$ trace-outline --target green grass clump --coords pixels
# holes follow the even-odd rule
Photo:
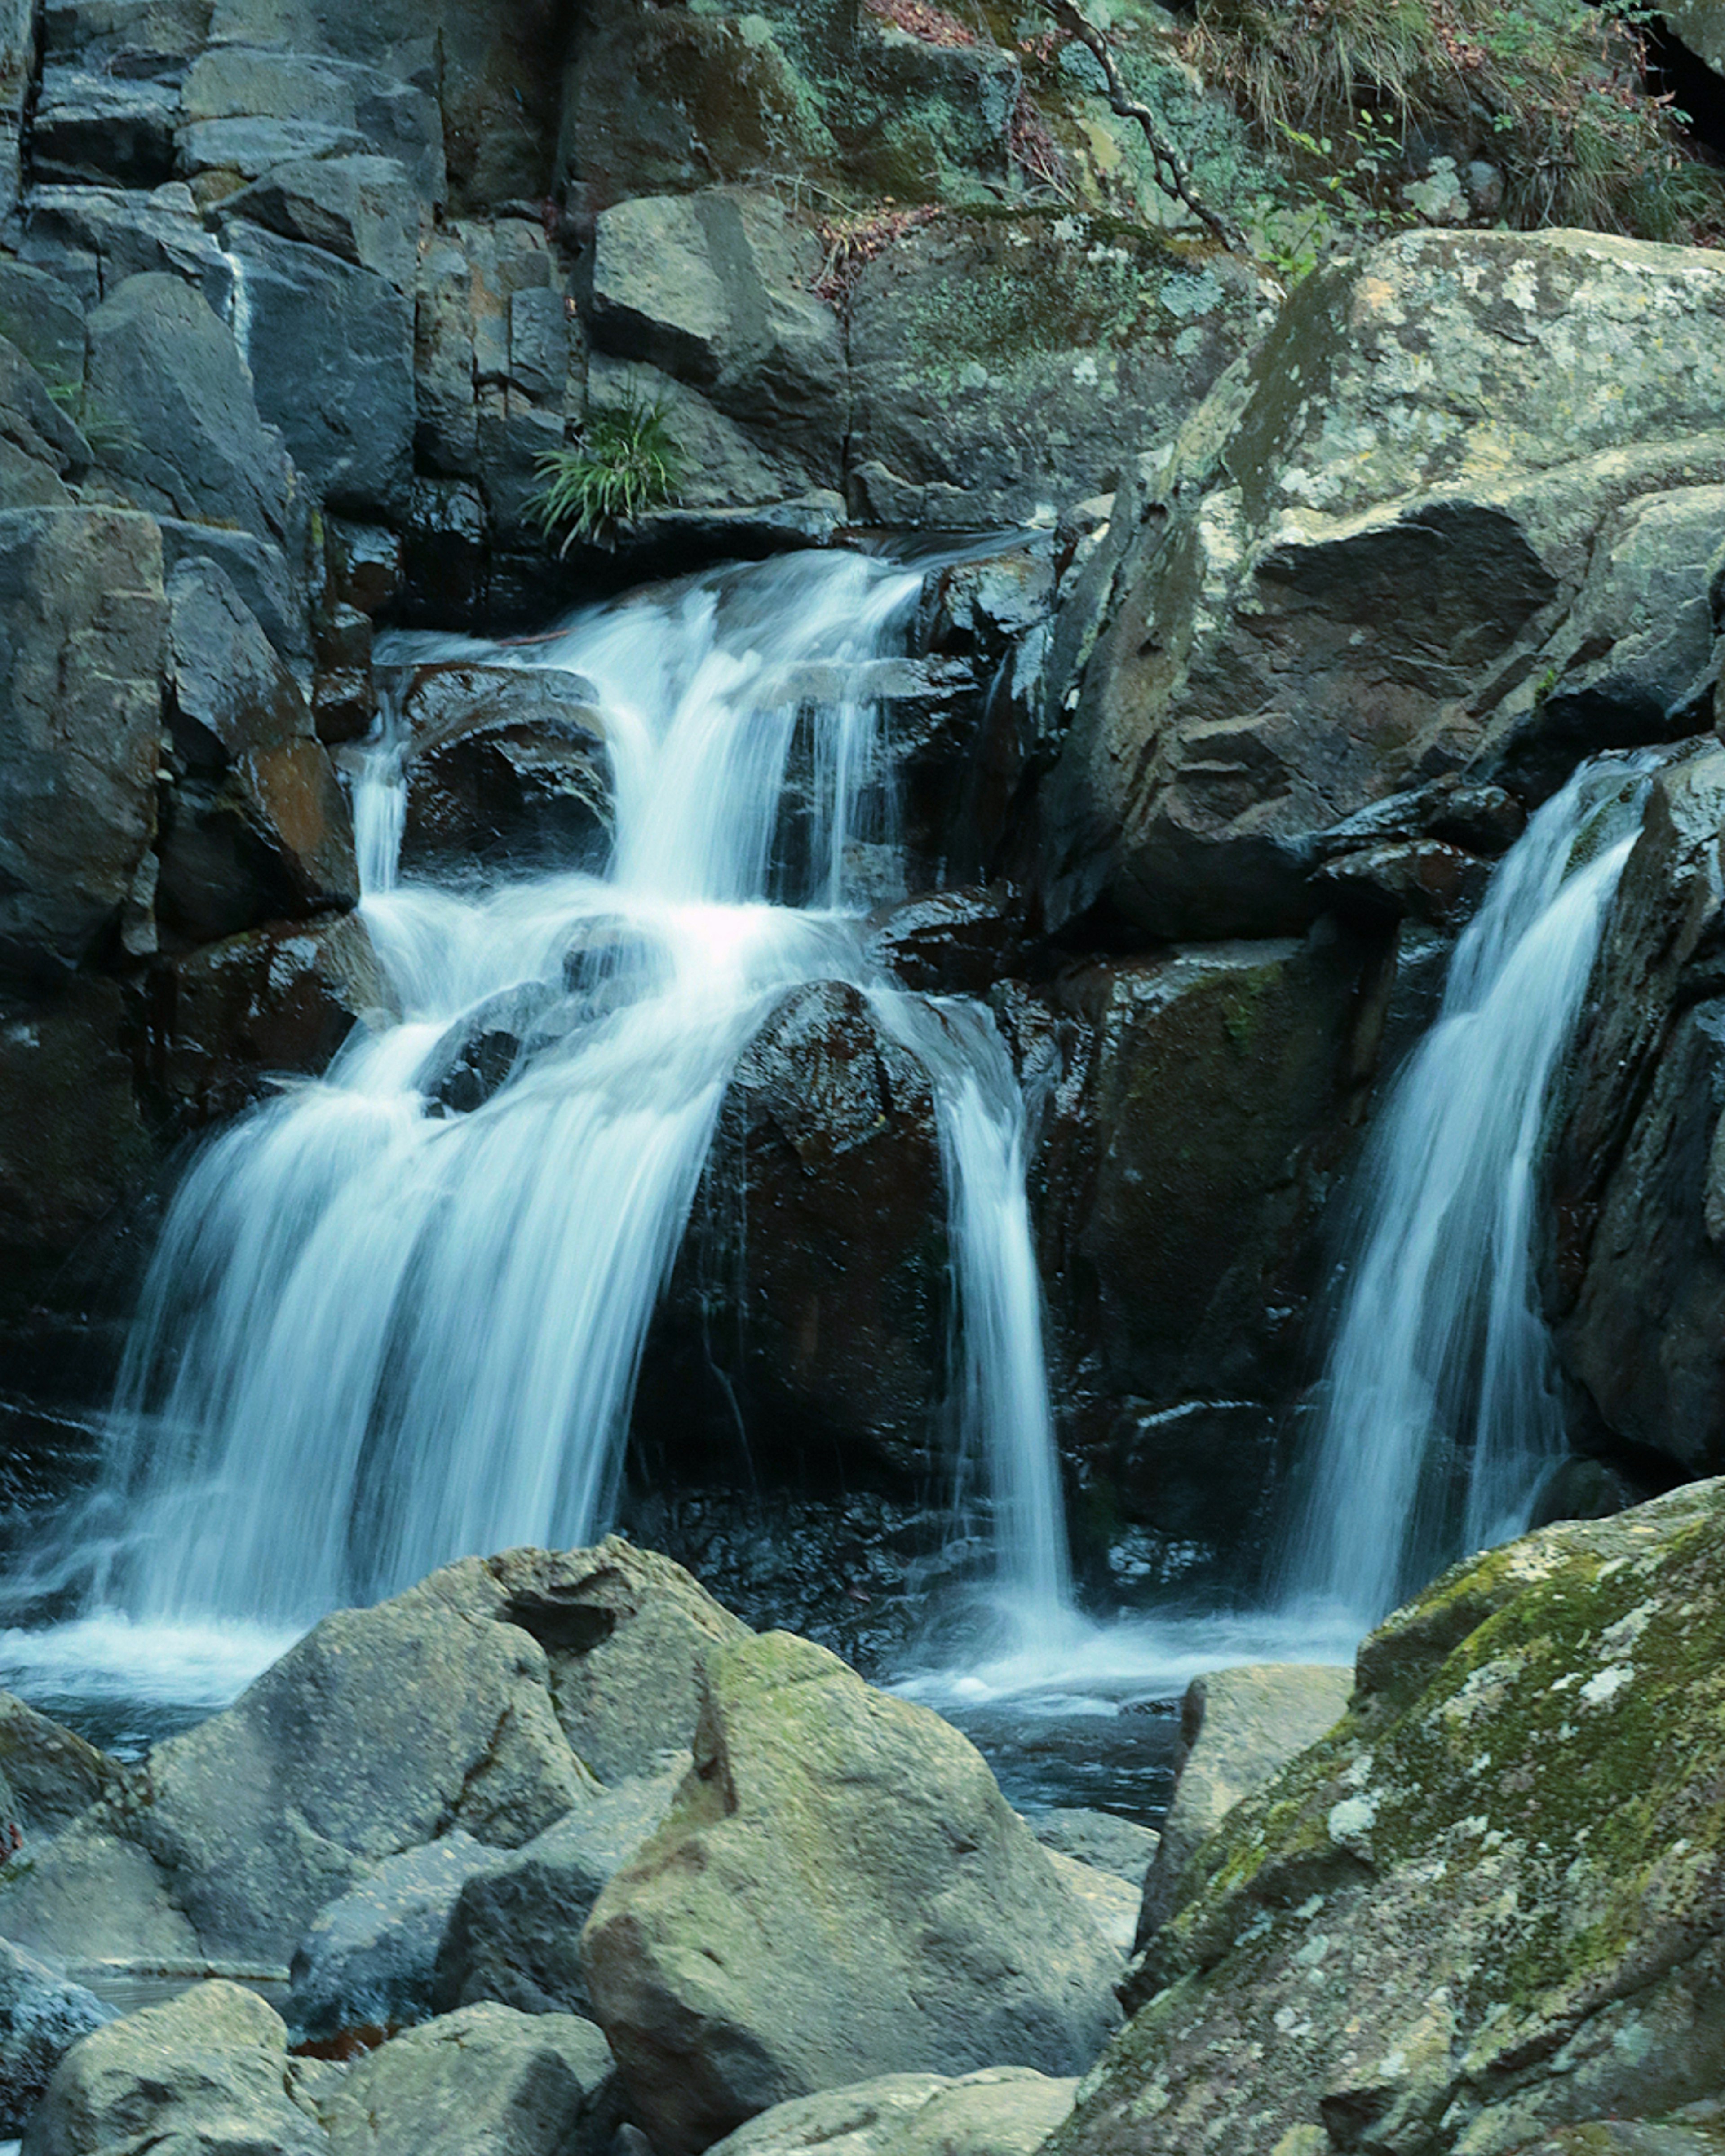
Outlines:
[[[1498,167],[1505,179],[1502,219],[1516,228],[1574,226],[1654,239],[1697,238],[1718,229],[1722,203],[1717,181],[1686,154],[1669,111],[1644,91],[1644,53],[1630,8],[1596,8],[1579,0],[1199,0],[1188,53],[1209,78],[1225,85],[1263,143],[1301,153],[1294,161],[1311,184],[1341,171],[1389,211],[1413,168],[1407,152],[1438,143],[1462,163],[1476,157]],[[1402,156],[1384,156],[1386,131],[1392,131]]]
[[[670,429],[668,404],[629,394],[618,403],[591,407],[572,444],[545,453],[536,462],[539,484],[528,504],[549,541],[563,532],[560,556],[578,540],[604,542],[651,511],[675,502],[685,479],[682,455]]]

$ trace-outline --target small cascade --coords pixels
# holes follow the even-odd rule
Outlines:
[[[115,1612],[132,1627],[252,1624],[273,1642],[336,1604],[393,1592],[454,1557],[525,1543],[576,1546],[610,1523],[644,1336],[685,1232],[732,1068],[783,993],[806,981],[849,981],[930,1069],[950,1190],[963,1451],[983,1463],[999,1527],[1002,1584],[1045,1614],[1064,1607],[1069,1583],[1024,1182],[1024,1111],[1009,1056],[984,1006],[900,991],[865,957],[853,860],[885,839],[878,710],[851,689],[868,662],[901,645],[922,573],[838,553],[725,571],[594,610],[529,645],[406,639],[391,655],[404,665],[445,659],[579,675],[571,701],[596,697],[611,770],[615,828],[606,872],[526,869],[458,885],[399,875],[409,744],[387,716],[354,789],[364,919],[400,1010],[399,1022],[352,1035],[327,1075],[265,1101],[206,1147],[177,1193],[154,1260],[121,1384],[107,1480],[80,1532],[84,1553],[102,1553],[84,1600],[92,1654]],[[774,839],[793,741],[807,739],[816,797],[798,904],[775,903]],[[441,1097],[449,1071],[478,1034],[516,1044],[503,1082],[462,1113]]]
[[[1455,1558],[1523,1531],[1540,1476],[1564,1446],[1558,1378],[1534,1278],[1534,1212],[1548,1093],[1570,1035],[1639,819],[1652,758],[1606,756],[1584,767],[1537,814],[1494,878],[1485,904],[1458,942],[1439,1018],[1396,1081],[1358,1171],[1356,1240],[1323,1385],[1312,1484],[1286,1555],[1283,1581],[1291,1606],[1336,1609],[1365,1629]]]

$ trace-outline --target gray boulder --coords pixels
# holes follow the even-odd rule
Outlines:
[[[59,392],[83,388],[86,343],[83,308],[69,287],[54,277],[10,256],[0,258],[0,335],[16,346],[48,387]]]
[[[413,311],[412,300],[386,277],[239,218],[226,228],[229,248],[244,269],[249,348],[269,357],[255,368],[259,412],[279,429],[308,484],[332,507],[366,516],[404,510],[410,481],[414,424]]]
[[[0,970],[43,978],[78,964],[116,924],[156,829],[157,771],[161,752],[161,682],[167,617],[159,532],[149,516],[107,509],[51,506],[0,511],[0,702],[10,715],[0,760]]]
[[[489,1999],[531,2015],[556,2012],[591,2015],[580,1945],[580,1934],[604,1886],[664,1822],[682,1779],[681,1765],[651,1780],[624,1782],[577,1810],[524,1847],[474,1871],[448,1904],[447,1924],[435,1948],[434,2005],[439,2012]]]
[[[277,164],[263,179],[223,203],[224,215],[246,218],[289,239],[316,246],[382,277],[400,290],[412,290],[418,272],[422,204],[407,172],[398,162],[371,154]]]
[[[74,425],[50,396],[42,376],[14,345],[0,334],[0,496],[11,509],[69,504],[74,497],[64,480],[80,477],[92,460],[90,447]]]
[[[1425,233],[1404,234],[1307,280],[1250,361],[1226,376],[1161,459],[1087,661],[1050,682],[1051,708],[1075,707],[1070,737],[1044,801],[1047,896],[1056,922],[1105,898],[1152,937],[1177,938],[1284,932],[1309,920],[1322,901],[1306,882],[1324,831],[1363,807],[1450,771],[1539,767],[1553,670],[1590,661],[1553,643],[1594,567],[1594,535],[1635,500],[1721,484],[1725,457],[1718,420],[1725,275],[1709,254],[1577,233]],[[1665,738],[1693,723],[1661,707],[1664,642],[1655,638],[1647,693],[1627,705],[1620,683],[1604,729],[1620,739]],[[1610,612],[1630,618],[1647,575],[1624,560]]]
[[[1158,1847],[1160,1837],[1156,1830],[1111,1813],[1086,1808],[1055,1807],[1027,1815],[1027,1822],[1041,1845],[1077,1861],[1142,1887],[1146,1870]]]
[[[78,1735],[53,1722],[9,1693],[0,1691],[0,1823],[18,1828],[26,1840],[54,1835],[120,1783],[125,1770]]]
[[[927,1711],[873,1691],[826,1650],[786,1634],[750,1639],[711,1661],[692,1771],[665,1825],[603,1891],[583,1938],[589,1994],[621,2069],[632,2115],[665,2156],[691,2156],[772,2104],[886,2072],[961,2072],[1004,2059],[1060,2073],[1087,2066],[1112,2025],[1114,1958],[968,1741]]]
[[[24,261],[64,282],[89,308],[113,295],[128,278],[146,274],[168,274],[195,285],[218,313],[225,316],[233,300],[234,275],[214,237],[203,228],[190,190],[175,181],[149,190],[78,186],[33,187],[27,201],[21,251]]]
[[[130,278],[89,317],[88,406],[105,416],[100,466],[141,506],[191,521],[236,526],[259,538],[280,542],[290,530],[293,472],[279,435],[259,419],[251,379],[231,333],[199,294],[177,277],[158,273]]]
[[[1266,1664],[1242,1666],[1202,1675],[1190,1682],[1182,1702],[1181,1736],[1174,1793],[1144,1886],[1136,1945],[1141,1947],[1173,1910],[1187,1862],[1233,1809],[1327,1732],[1345,1712],[1354,1684],[1351,1670],[1314,1665]]]
[[[429,2020],[434,2010],[433,1983],[439,1948],[457,1898],[473,1876],[499,1861],[499,1851],[458,1830],[429,1844],[385,1860],[370,1876],[319,1912],[293,1955],[288,2017],[298,2041],[329,2039],[347,2030],[367,2027],[393,2029]]]
[[[896,2074],[777,2105],[716,2145],[721,2156],[1030,2156],[1070,2112],[1076,2082],[1050,2078],[1024,2067],[993,2067],[955,2078],[925,2074]]]
[[[285,2025],[261,1997],[228,1981],[203,1984],[172,2001],[109,2023],[85,2039],[63,2059],[23,2133],[27,2156],[117,2156],[148,2148],[254,2156],[327,2156],[328,2144],[308,2103],[296,2098],[297,2065],[287,2056]]]
[[[562,2014],[520,2015],[498,2005],[480,2004],[409,2031],[359,2060],[321,2105],[321,2114],[335,2156],[601,2156],[616,2128],[608,2099],[613,2065],[603,2036],[591,2024]]]
[[[83,1987],[64,1980],[51,1969],[0,1938],[0,2133],[21,2133],[60,2061],[73,2045],[110,2019],[116,2011]]]

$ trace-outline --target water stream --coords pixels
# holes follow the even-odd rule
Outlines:
[[[1548,1096],[1574,1024],[1623,866],[1635,839],[1652,757],[1606,756],[1584,767],[1538,813],[1493,879],[1485,902],[1459,941],[1438,1020],[1409,1060],[1379,1116],[1355,1182],[1358,1219],[1341,1312],[1326,1370],[1311,1491],[1293,1525],[1283,1573],[1291,1605],[1332,1609],[1364,1630],[1454,1558],[1522,1532],[1541,1477],[1564,1448],[1560,1386],[1534,1278],[1533,1218]]]

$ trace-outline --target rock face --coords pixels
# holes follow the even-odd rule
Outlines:
[[[1607,1522],[1558,1526],[1458,1567],[1363,1644],[1353,1707],[1334,1731],[1235,1809],[1186,1867],[1175,1911],[1153,1941],[1133,1999],[1146,2002],[1084,2086],[1075,2116],[1050,2141],[1050,2156],[1127,2149],[1153,2156],[1211,2143],[1245,2156],[1361,2148],[1498,2156],[1598,2118],[1657,2119],[1717,2090],[1719,1968],[1717,1789],[1704,1732],[1716,1711],[1722,1485],[1699,1484]]]
[[[0,1825],[16,1829],[27,1841],[54,1835],[122,1779],[123,1769],[73,1732],[59,1726],[10,1694],[0,1691]]]
[[[20,2133],[45,2090],[56,2066],[72,2046],[111,2018],[113,2011],[84,1987],[65,1981],[44,1965],[0,1940],[0,2133]]]
[[[1111,1955],[968,1743],[925,1711],[871,1691],[833,1656],[788,1635],[763,1635],[711,1663],[692,1773],[666,1825],[602,1894],[583,1941],[590,1997],[620,2066],[633,2112],[660,2149],[691,2156],[771,2104],[886,2071],[950,2072],[1006,2061],[1063,2072],[1088,2063],[1111,2024]]]
[[[1407,234],[1307,282],[1249,363],[1221,382],[1155,477],[1078,689],[1071,737],[1045,808],[1048,900],[1055,919],[1070,919],[1101,899],[1158,937],[1284,933],[1317,910],[1308,878],[1324,831],[1368,803],[1462,766],[1520,769],[1548,784],[1561,763],[1609,740],[1667,738],[1698,723],[1684,702],[1701,640],[1646,604],[1665,562],[1691,556],[1724,471],[1715,393],[1725,281],[1712,256],[1571,233],[1522,235]],[[1594,676],[1605,619],[1620,639],[1609,693]],[[1571,611],[1588,631],[1563,641]]]
[[[1352,1671],[1319,1665],[1248,1665],[1209,1673],[1192,1680],[1182,1702],[1181,1738],[1174,1794],[1145,1881],[1137,1944],[1142,1946],[1175,1907],[1186,1863],[1235,1807],[1328,1731],[1345,1710],[1353,1688]]]
[[[1725,1369],[1717,1332],[1725,1308],[1725,1194],[1717,1107],[1725,983],[1720,954],[1725,912],[1719,839],[1725,821],[1725,750],[1711,742],[1656,778],[1577,1031],[1575,1053],[1564,1075],[1547,1179],[1553,1228],[1546,1264],[1546,1297],[1563,1362],[1585,1389],[1608,1430],[1693,1473],[1725,1466]]]

